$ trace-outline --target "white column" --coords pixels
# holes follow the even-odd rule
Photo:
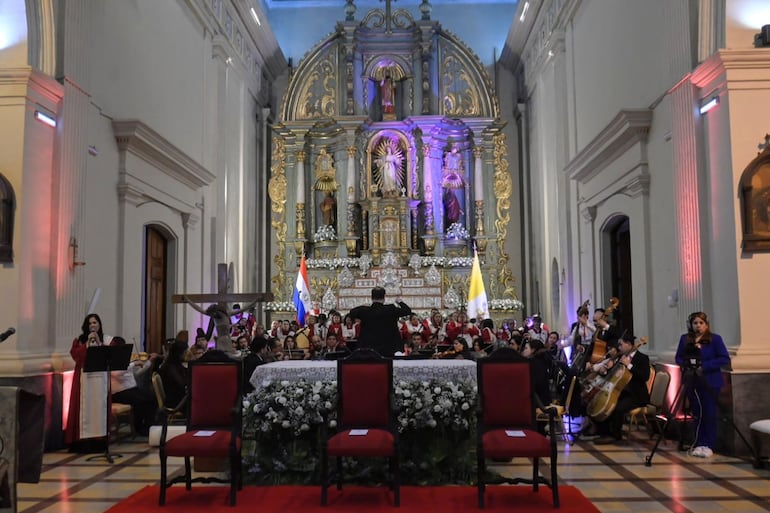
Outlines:
[[[678,248],[678,258],[680,269],[680,279],[678,292],[680,325],[684,326],[688,313],[703,309],[703,279],[701,253],[700,220],[698,169],[695,126],[693,116],[695,101],[695,94],[692,84],[686,80],[672,93],[673,113],[673,139],[675,174],[674,181],[675,197],[680,198],[675,207]]]
[[[297,155],[296,165],[297,183],[297,191],[296,200],[297,204],[305,204],[305,187],[304,164],[304,152],[300,151]]]
[[[355,162],[356,148],[352,146],[347,148],[347,153],[348,157],[347,164],[347,177],[346,184],[347,200],[349,204],[355,203]]]
[[[474,197],[475,201],[484,201],[483,186],[482,163],[481,153],[480,151],[475,154],[474,165]]]

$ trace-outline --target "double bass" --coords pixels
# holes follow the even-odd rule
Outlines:
[[[593,347],[589,362],[593,364],[598,363],[605,359],[607,352],[607,342],[599,338],[598,337],[599,330],[597,326],[597,330],[594,336],[592,346]],[[610,300],[610,305],[605,310],[601,319],[605,319],[619,306],[619,299],[613,296]]]
[[[593,380],[585,385],[583,396],[587,403],[587,414],[592,418],[600,422],[606,420],[613,412],[617,404],[621,392],[631,380],[633,374],[623,365],[616,365],[622,357],[632,353],[647,342],[647,337],[641,337],[631,350],[619,355],[612,361],[613,365],[605,375],[597,374]]]

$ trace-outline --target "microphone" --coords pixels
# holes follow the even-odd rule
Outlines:
[[[4,341],[12,335],[16,333],[16,332],[15,328],[11,327],[10,327],[5,331],[1,333],[0,334],[0,342]]]

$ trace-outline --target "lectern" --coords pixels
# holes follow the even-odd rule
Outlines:
[[[124,345],[108,346],[105,345],[101,346],[92,346],[87,349],[83,372],[107,372],[108,376],[107,387],[107,404],[110,405],[111,395],[111,382],[109,373],[114,370],[126,370],[130,362],[133,349],[132,345]],[[123,457],[121,454],[114,454],[110,453],[110,430],[109,426],[110,422],[111,409],[108,405],[105,409],[106,421],[106,438],[105,453],[88,458],[88,461],[100,458],[105,458],[109,463],[113,463],[115,458]]]

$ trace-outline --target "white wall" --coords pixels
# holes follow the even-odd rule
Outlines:
[[[665,0],[613,0],[587,0],[582,2],[572,21],[575,97],[575,115],[578,122],[577,131],[577,151],[581,149],[600,132],[622,108],[642,108],[651,106],[656,99],[676,83],[670,76],[667,57],[671,51],[669,35],[661,31],[665,24]]]

